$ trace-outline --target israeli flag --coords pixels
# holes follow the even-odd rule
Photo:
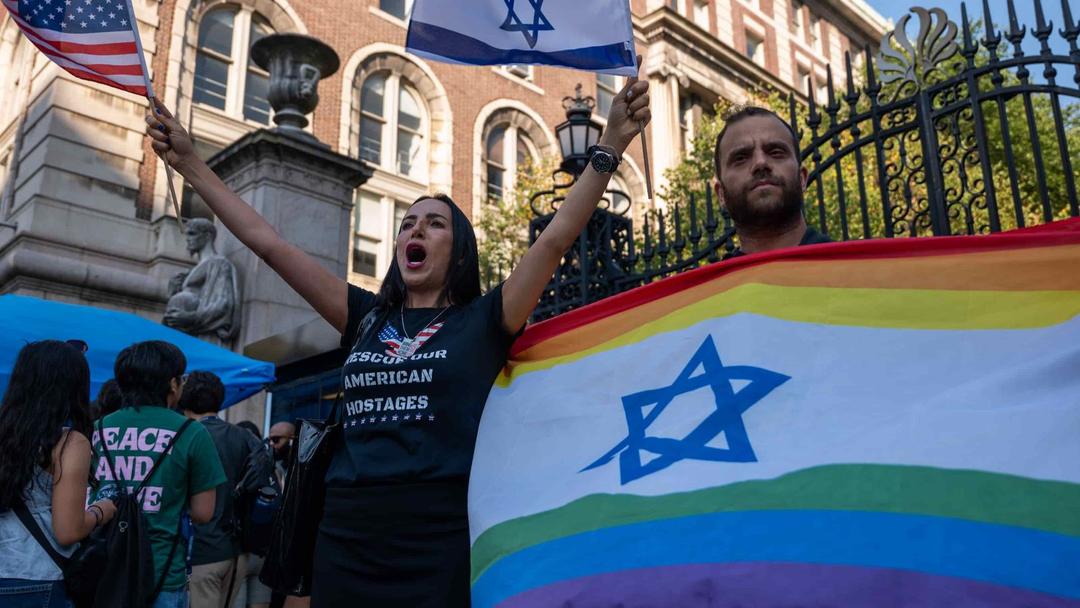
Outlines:
[[[628,76],[637,75],[635,50],[629,0],[415,0],[408,31],[407,50],[416,55],[439,61],[472,65],[540,64]]]

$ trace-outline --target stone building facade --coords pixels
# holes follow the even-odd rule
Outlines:
[[[525,158],[559,154],[553,128],[565,119],[561,101],[579,84],[605,108],[622,83],[618,78],[544,67],[469,67],[428,62],[404,53],[409,0],[133,0],[157,93],[191,131],[203,155],[211,156],[245,134],[270,124],[265,74],[249,60],[250,44],[272,31],[312,34],[332,46],[341,58],[341,69],[320,84],[321,103],[311,118],[310,132],[337,152],[365,161],[373,170],[371,178],[355,191],[350,251],[341,251],[351,281],[373,289],[390,261],[394,229],[407,205],[426,192],[447,192],[474,218],[499,209],[488,201],[513,187],[517,167]],[[165,172],[143,136],[145,99],[70,77],[35,51],[5,13],[0,32],[0,293],[16,293],[124,310],[159,319],[164,311],[168,279],[191,265],[168,203]],[[660,182],[664,170],[679,161],[699,119],[721,97],[739,101],[748,87],[764,83],[782,90],[823,91],[826,65],[842,66],[844,52],[876,45],[889,25],[862,0],[631,0],[638,50],[644,57],[642,72],[651,81],[654,119],[649,131],[653,176]],[[644,200],[644,165],[636,144],[616,177],[616,186],[641,205]],[[304,324],[294,319],[289,326],[244,333],[237,349],[285,336]],[[178,182],[188,217],[209,213],[195,194]]]

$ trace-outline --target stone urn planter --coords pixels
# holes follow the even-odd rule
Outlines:
[[[257,41],[252,47],[251,56],[256,64],[269,72],[269,88],[268,101],[274,111],[273,119],[279,130],[312,138],[304,129],[309,123],[306,115],[314,111],[319,101],[317,89],[319,80],[333,75],[340,67],[339,57],[333,49],[318,39],[300,34],[284,33],[271,35]]]

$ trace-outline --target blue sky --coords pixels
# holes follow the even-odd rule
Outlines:
[[[916,5],[928,8],[939,7],[945,10],[949,17],[959,25],[961,21],[961,0],[909,0],[898,2],[894,0],[867,0],[869,4],[887,19],[891,18],[895,22],[906,12],[905,7]],[[1068,45],[1058,32],[1064,27],[1061,0],[1043,0],[1042,5],[1045,18],[1053,23],[1055,32],[1050,39],[1051,45],[1055,52],[1062,54],[1068,54]],[[1038,53],[1039,45],[1030,32],[1036,25],[1034,4],[1036,0],[1014,0],[1019,24],[1028,26],[1028,34],[1024,47],[1025,53]],[[994,21],[999,26],[1008,26],[1008,14],[1005,0],[990,0],[989,2]],[[982,0],[966,1],[969,18],[973,21],[982,17]],[[1080,18],[1080,3],[1075,0],[1065,0],[1070,2],[1074,20]],[[917,25],[910,23],[908,31],[913,37],[917,31]]]

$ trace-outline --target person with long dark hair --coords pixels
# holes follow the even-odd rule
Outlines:
[[[378,295],[347,284],[287,240],[224,184],[196,154],[189,136],[163,105],[146,118],[153,149],[182,175],[232,233],[270,266],[339,332],[350,353],[343,367],[342,443],[337,446],[326,479],[325,507],[317,538],[311,602],[312,606],[467,606],[469,602],[469,544],[466,490],[479,421],[490,388],[505,363],[512,342],[528,320],[552,274],[594,212],[623,153],[649,117],[647,83],[631,79],[613,103],[600,144],[591,151],[591,166],[584,171],[551,221],[504,283],[481,295],[476,237],[468,218],[447,195],[423,196],[412,204],[399,227],[392,260]]]
[[[91,460],[89,401],[90,379],[89,367],[83,354],[65,342],[49,340],[27,344],[19,351],[0,409],[0,606],[66,606],[68,601],[64,592],[60,568],[19,517],[18,512],[22,508],[57,553],[69,556],[77,543],[114,516],[116,509],[111,500],[101,500],[85,508]]]

